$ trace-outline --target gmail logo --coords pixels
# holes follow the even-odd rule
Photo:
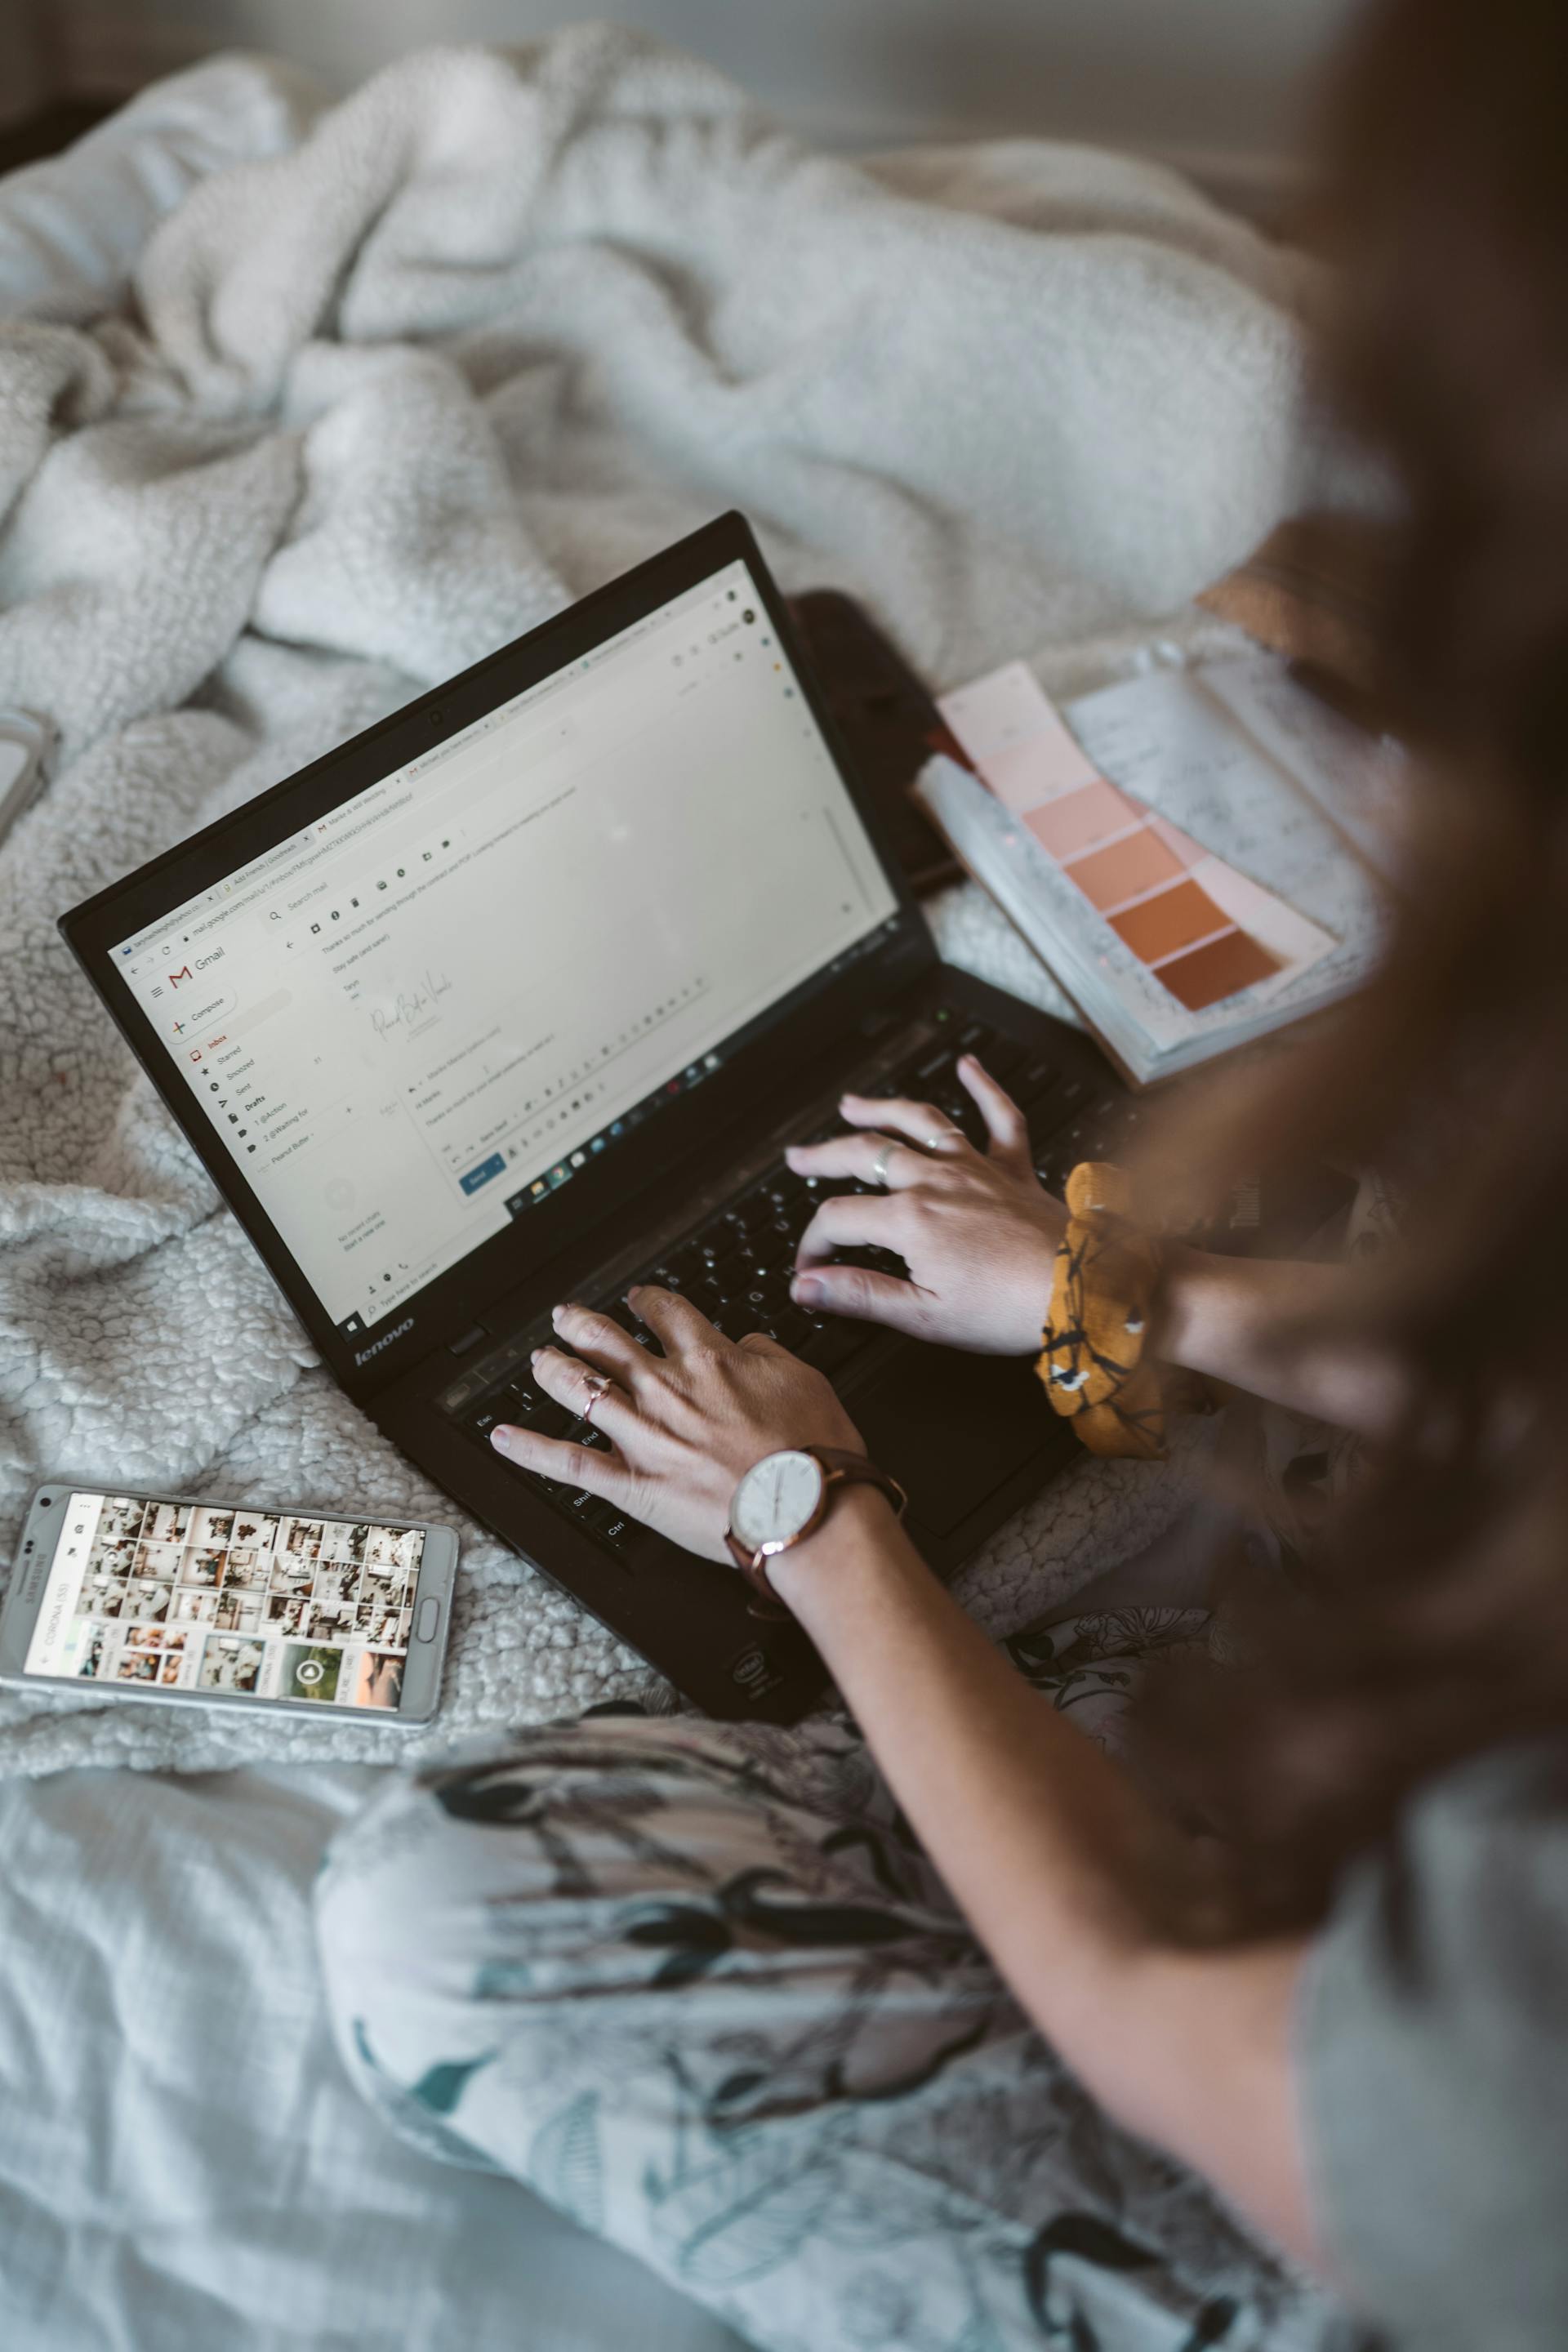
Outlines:
[[[178,971],[172,971],[167,975],[170,986],[177,986],[182,980],[188,981],[194,977],[188,963]]]

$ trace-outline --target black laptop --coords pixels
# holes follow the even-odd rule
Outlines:
[[[945,1575],[1072,1452],[1027,1363],[970,1357],[796,1309],[788,1292],[796,1238],[824,1192],[783,1165],[784,1143],[832,1132],[843,1088],[915,1093],[978,1133],[953,1064],[973,1049],[1026,1107],[1047,1181],[1103,1145],[1126,1097],[1092,1045],[1013,998],[940,964],[744,520],[725,516],[186,841],[62,919],[63,934],[345,1391],[439,1486],[717,1716],[792,1721],[820,1694],[822,1665],[797,1629],[752,1617],[744,1580],[627,1522],[605,1503],[510,1465],[487,1442],[498,1418],[604,1442],[536,1391],[529,1365],[555,1301],[578,1297],[633,1324],[623,1294],[638,1278],[684,1291],[730,1335],[765,1329],[835,1380],[873,1455],[908,1488],[912,1537]]]

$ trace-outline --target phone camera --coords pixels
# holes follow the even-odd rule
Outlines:
[[[46,1510],[52,1507],[52,1498],[47,1496],[40,1497],[39,1508]]]

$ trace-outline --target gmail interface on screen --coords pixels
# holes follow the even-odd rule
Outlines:
[[[896,915],[896,900],[742,564],[736,563],[339,808],[113,950],[123,976],[334,1322],[348,1334],[368,1329],[719,1063],[726,1041],[819,969],[866,942]]]

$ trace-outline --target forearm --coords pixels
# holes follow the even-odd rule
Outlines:
[[[936,1583],[874,1495],[846,1497],[819,1538],[774,1564],[775,1582],[820,1648],[902,1807],[973,1928],[1027,2012],[1073,2071],[1118,2120],[1203,2169],[1286,2244],[1308,2251],[1284,2047],[1298,1953],[1190,1954],[1171,1928],[1172,1909],[1200,1891],[1196,1850],[1144,1798],[1130,1777],[1032,1690]]]
[[[1168,1258],[1159,1347],[1166,1361],[1368,1437],[1381,1436],[1396,1422],[1407,1393],[1404,1374],[1393,1358],[1368,1349],[1305,1345],[1294,1338],[1294,1329],[1332,1311],[1353,1276],[1342,1264],[1234,1259],[1177,1245]]]
[[[1054,2035],[1059,2038],[1074,2011],[1100,2000],[1106,1968],[1137,1957],[1149,1938],[1151,1909],[1142,1889],[1159,1872],[1165,1835],[1132,1782],[1044,1703],[936,1582],[879,1496],[858,1491],[841,1502],[820,1538],[773,1564],[772,1578],[819,1647],[906,1811],[993,1955],[1011,1977],[1049,1966]]]

